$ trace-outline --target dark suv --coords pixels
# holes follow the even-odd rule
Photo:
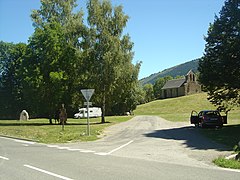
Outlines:
[[[227,124],[227,116],[221,116],[221,114],[216,110],[203,110],[205,111],[200,111],[198,114],[196,111],[192,111],[190,120],[191,122],[191,124],[195,124],[195,126],[205,127],[208,126],[220,127],[220,128],[224,125],[222,124]]]

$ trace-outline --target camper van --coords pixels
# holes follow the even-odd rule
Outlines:
[[[89,115],[90,119],[92,117],[100,117],[102,114],[101,108],[97,107],[90,107],[89,110]],[[78,113],[74,114],[74,118],[78,118],[76,119],[83,118],[87,118],[87,108],[80,108]]]

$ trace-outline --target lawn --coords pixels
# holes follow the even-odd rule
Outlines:
[[[179,121],[189,121],[189,118],[192,110],[199,112],[200,110],[215,109],[217,108],[211,104],[207,99],[207,94],[205,93],[199,93],[201,94],[197,94],[186,96],[176,98],[172,98],[160,100],[152,101],[152,102],[140,105],[137,108],[134,112],[135,115],[150,115],[159,116],[170,121],[176,122]],[[229,124],[240,124],[240,109],[239,107],[229,112],[228,116],[228,120]]]
[[[89,136],[86,135],[87,127],[86,119],[68,119],[67,123],[68,124],[64,126],[64,130],[62,130],[62,126],[57,124],[50,125],[48,119],[31,119],[27,121],[9,120],[0,120],[0,135],[7,136],[16,137],[20,138],[27,139],[43,143],[63,143],[81,141],[92,141],[98,139],[101,134],[105,128],[111,125],[122,122],[126,121],[132,118],[131,116],[113,116],[111,117],[106,117],[106,123],[102,124],[100,122],[100,118],[94,118],[90,119],[90,131],[91,135]]]

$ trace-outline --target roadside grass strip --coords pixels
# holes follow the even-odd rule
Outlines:
[[[47,171],[33,166],[25,164],[24,167],[25,167],[35,170],[39,172],[43,172],[42,173],[50,175],[64,180],[73,180],[73,179],[60,175]]]

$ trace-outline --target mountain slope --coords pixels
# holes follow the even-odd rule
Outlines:
[[[198,71],[198,67],[199,59],[197,59],[190,61],[170,68],[169,68],[157,73],[153,74],[148,77],[144,78],[140,80],[140,84],[144,85],[150,83],[150,84],[154,84],[157,79],[162,77],[169,76],[167,75],[174,77],[179,76],[177,75],[182,76],[186,75],[189,71],[189,70],[193,70],[193,72],[197,72]]]

